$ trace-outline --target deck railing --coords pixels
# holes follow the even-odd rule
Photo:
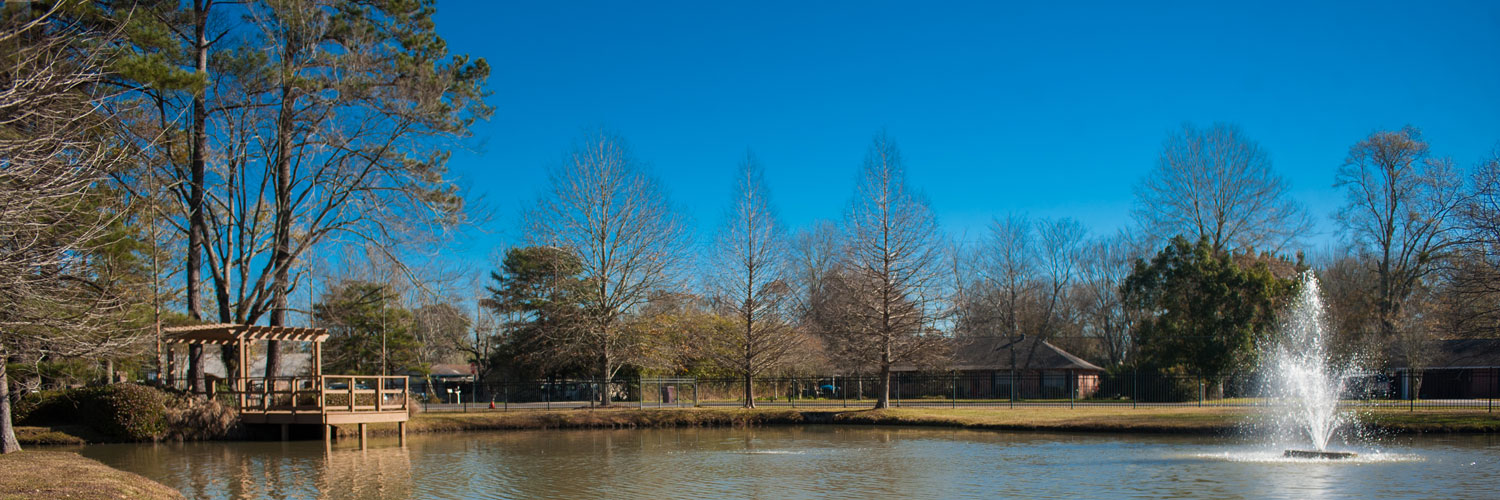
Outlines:
[[[245,413],[270,413],[274,412],[309,413],[387,412],[408,410],[409,377],[401,376],[325,375],[318,377],[279,377],[246,379],[246,389],[240,399],[240,412]]]

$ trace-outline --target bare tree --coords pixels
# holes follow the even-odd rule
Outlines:
[[[1488,335],[1500,321],[1500,149],[1496,149],[1489,158],[1479,164],[1470,177],[1469,189],[1457,212],[1457,244],[1452,255],[1445,260],[1444,279],[1448,291],[1445,298],[1456,316],[1452,322],[1460,334],[1471,336]]]
[[[855,196],[847,216],[848,243],[842,266],[848,275],[838,282],[847,300],[843,313],[847,315],[847,327],[836,334],[866,362],[878,367],[882,386],[874,408],[886,408],[889,404],[891,367],[898,362],[911,362],[946,345],[946,338],[935,329],[935,323],[947,313],[946,282],[942,241],[936,219],[924,199],[907,186],[900,152],[893,141],[883,134],[875,138],[865,158]]]
[[[1155,241],[1164,242],[1180,234],[1192,240],[1207,236],[1215,251],[1237,248],[1257,248],[1278,251],[1287,247],[1311,227],[1311,221],[1303,208],[1289,198],[1287,182],[1273,173],[1270,159],[1258,144],[1245,137],[1236,126],[1217,123],[1205,130],[1186,123],[1180,132],[1171,136],[1165,141],[1155,169],[1136,186],[1135,220]]]
[[[1039,340],[1051,340],[1080,329],[1078,308],[1072,294],[1079,278],[1085,231],[1077,221],[1068,218],[1035,221],[1023,216],[1013,215],[992,222],[990,240],[978,250],[979,269],[966,303],[972,310],[963,315],[970,324],[965,330],[978,335],[1020,338],[1026,335]],[[1025,357],[1017,361],[1022,368],[1029,364],[1041,342],[1033,342]]]
[[[789,311],[793,298],[786,254],[788,248],[785,234],[770,203],[762,169],[753,156],[747,156],[739,170],[732,202],[717,238],[709,282],[712,300],[721,315],[734,321],[734,329],[710,336],[708,354],[721,365],[731,368],[743,381],[744,407],[754,408],[753,378],[782,363],[790,351],[798,348],[802,338],[789,322]]]
[[[1081,275],[1077,293],[1086,334],[1102,343],[1104,356],[1111,366],[1118,366],[1130,361],[1133,348],[1132,335],[1136,312],[1126,304],[1119,290],[1131,271],[1135,260],[1143,257],[1135,249],[1124,234],[1114,236],[1096,239],[1088,243],[1080,254]]]
[[[115,289],[111,270],[91,258],[94,251],[111,242],[105,231],[122,207],[111,206],[111,197],[99,196],[99,186],[108,180],[108,175],[131,160],[114,140],[113,119],[103,111],[99,101],[109,98],[100,87],[107,62],[98,47],[111,41],[116,34],[92,32],[52,22],[62,2],[21,14],[6,11],[0,22],[0,454],[20,450],[11,426],[9,385],[5,367],[10,358],[26,351],[57,355],[109,355],[142,339],[146,332],[110,324],[111,313],[125,308],[124,294]]]
[[[644,173],[621,138],[602,132],[585,137],[559,166],[550,171],[551,189],[524,216],[530,242],[535,245],[549,245],[568,249],[578,257],[586,286],[579,297],[584,306],[586,328],[576,329],[569,342],[588,352],[589,361],[597,366],[596,376],[608,381],[624,364],[639,358],[645,340],[625,330],[622,318],[647,302],[652,293],[675,285],[689,244],[685,221],[672,207],[655,180]],[[607,395],[600,403],[609,405]]]
[[[1336,186],[1345,189],[1346,202],[1337,215],[1337,220],[1375,270],[1374,297],[1379,331],[1400,350],[1405,351],[1407,362],[1413,370],[1419,370],[1423,360],[1417,355],[1426,351],[1420,336],[1400,331],[1403,326],[1413,326],[1421,322],[1402,318],[1407,301],[1422,284],[1422,280],[1434,269],[1437,258],[1451,245],[1450,218],[1460,201],[1461,182],[1448,159],[1432,157],[1417,128],[1407,127],[1399,131],[1378,131],[1351,147],[1347,158],[1336,174]]]

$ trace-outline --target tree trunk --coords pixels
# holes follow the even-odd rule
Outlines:
[[[747,373],[744,377],[744,394],[745,402],[744,407],[750,409],[756,408],[753,391],[753,377]]]
[[[8,380],[6,372],[6,354],[0,350],[0,455],[20,451],[20,446],[15,436],[11,418],[11,399],[9,393]]]
[[[876,403],[873,409],[882,409],[889,408],[891,379],[891,372],[889,364],[882,364],[880,373],[881,385]]]
[[[185,292],[187,299],[188,315],[195,320],[201,320],[200,288],[202,261],[201,251],[206,233],[206,223],[203,212],[205,175],[206,120],[205,89],[193,95],[190,172],[191,180],[189,188],[189,234]],[[195,0],[194,8],[196,71],[200,74],[207,74],[208,43],[206,33],[207,5],[201,0]],[[196,394],[203,394],[207,392],[205,388],[202,344],[190,344],[189,349],[189,389]]]
[[[290,285],[289,270],[292,264],[291,245],[291,235],[292,219],[290,154],[293,106],[297,97],[290,85],[284,84],[281,90],[281,99],[276,136],[276,155],[273,175],[274,183],[274,202],[275,206],[273,239],[274,249],[272,259],[273,269],[273,280],[271,285],[273,304],[270,319],[271,326],[286,326],[286,313]],[[265,372],[266,377],[274,377],[280,364],[279,341],[267,341]],[[383,357],[381,375],[388,375]]]
[[[607,387],[610,381],[610,369],[611,367],[608,354],[603,357],[602,368],[602,376],[601,374],[602,383],[605,387],[604,390],[601,390],[598,397],[600,407],[607,407],[611,405],[609,394]],[[644,394],[642,394],[641,398],[644,398]]]

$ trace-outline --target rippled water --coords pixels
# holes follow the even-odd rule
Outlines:
[[[191,498],[438,498],[652,498],[1090,498],[1139,497],[1162,498],[1500,498],[1500,438],[1484,436],[1409,437],[1371,446],[1354,462],[1282,459],[1279,451],[1246,441],[1200,437],[1017,433],[931,429],[812,426],[756,429],[536,431],[411,436],[403,449],[390,440],[373,440],[369,449],[360,450],[345,442],[326,454],[321,442],[210,443],[89,446],[80,453],[174,486]]]

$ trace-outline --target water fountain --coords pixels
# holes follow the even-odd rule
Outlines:
[[[1328,450],[1329,441],[1340,427],[1351,422],[1352,415],[1340,411],[1339,402],[1348,375],[1353,373],[1351,365],[1335,366],[1327,349],[1325,312],[1318,282],[1312,271],[1302,273],[1300,291],[1284,320],[1282,335],[1264,355],[1260,369],[1266,376],[1266,393],[1279,437],[1293,439],[1307,438],[1312,449],[1287,449],[1282,456],[1290,458],[1344,459],[1355,457],[1354,453]]]

